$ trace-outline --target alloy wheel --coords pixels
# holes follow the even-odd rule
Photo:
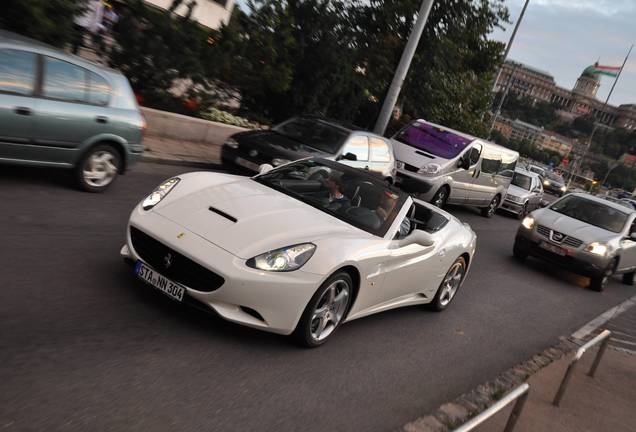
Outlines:
[[[100,150],[91,155],[86,161],[82,171],[83,178],[89,186],[99,187],[103,187],[111,183],[117,175],[118,170],[117,163],[117,157],[108,151]]]
[[[495,212],[498,206],[499,202],[499,198],[497,197],[495,197],[491,202],[488,208],[488,216],[492,216]]]
[[[315,340],[320,341],[328,337],[336,328],[341,321],[346,311],[348,305],[351,289],[348,283],[344,280],[338,279],[331,283],[321,296],[314,309],[311,316],[310,331],[311,335]]]
[[[456,261],[449,270],[442,283],[439,301],[442,307],[447,306],[451,301],[455,295],[461,284],[465,269],[462,261]]]

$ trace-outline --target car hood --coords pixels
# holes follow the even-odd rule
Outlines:
[[[249,150],[253,149],[271,156],[293,160],[313,156],[326,158],[333,155],[318,150],[303,143],[292,139],[274,131],[268,130],[266,131],[249,131],[236,134],[233,137],[239,144],[242,149]]]
[[[369,234],[320,210],[248,178],[205,186],[158,206],[154,211],[238,257],[247,259],[270,250],[295,244],[315,241],[328,236],[342,236],[349,235],[368,236]]]
[[[585,243],[589,243],[595,241],[608,241],[615,237],[621,235],[570,217],[547,208],[538,210],[533,214],[538,224],[543,225],[549,228],[581,240]]]
[[[510,195],[518,197],[525,197],[529,195],[530,195],[530,191],[527,190],[512,184],[510,184],[507,191],[507,195]]]

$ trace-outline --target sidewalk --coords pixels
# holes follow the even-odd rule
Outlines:
[[[178,164],[207,167],[208,166],[212,168],[221,165],[221,159],[220,154],[221,146],[208,144],[199,142],[184,141],[176,140],[149,135],[145,137],[143,141],[145,148],[143,156],[143,161],[156,162],[166,162]]]
[[[568,387],[558,408],[551,404],[572,356],[568,355],[542,369],[527,380],[530,386],[529,396],[514,432],[552,431],[557,432],[636,432],[636,307],[632,307],[611,319],[585,337],[583,341],[589,340],[604,329],[612,331],[608,348],[593,378],[586,376],[598,350],[598,346],[586,352],[577,365]],[[498,432],[502,431],[512,408],[512,404],[477,430],[481,432]]]

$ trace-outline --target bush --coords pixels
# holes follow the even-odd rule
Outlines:
[[[201,114],[204,119],[217,122],[251,129],[255,129],[258,128],[258,125],[249,121],[248,119],[242,117],[236,116],[225,111],[220,110],[216,108],[211,108],[208,112]]]

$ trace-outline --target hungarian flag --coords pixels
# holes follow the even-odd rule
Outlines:
[[[618,74],[621,68],[620,66],[606,66],[600,65],[596,62],[593,66],[593,73],[603,75],[614,77],[616,77]]]

